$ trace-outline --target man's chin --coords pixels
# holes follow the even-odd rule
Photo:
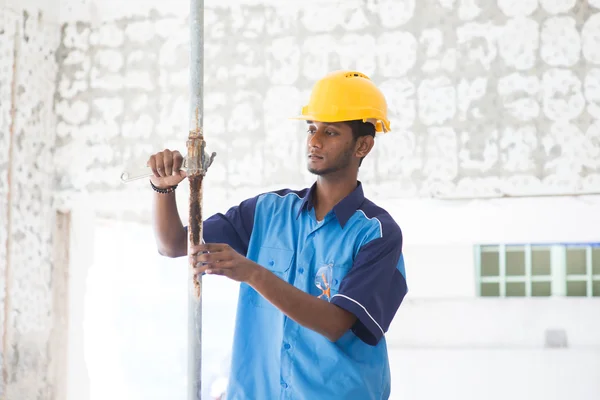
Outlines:
[[[309,167],[307,168],[310,173],[317,176],[325,176],[333,173],[336,172],[336,169],[329,168],[325,168],[319,169]]]
[[[308,170],[311,174],[319,176],[323,174],[322,173],[321,170],[309,167],[307,168]]]

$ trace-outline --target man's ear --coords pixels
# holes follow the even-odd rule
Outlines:
[[[359,158],[363,158],[369,154],[372,149],[374,145],[374,137],[369,135],[358,137],[355,154]]]

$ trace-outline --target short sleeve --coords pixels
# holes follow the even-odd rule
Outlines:
[[[226,243],[242,255],[246,255],[254,223],[255,210],[258,197],[245,200],[238,205],[230,208],[225,214],[219,213],[213,215],[204,221],[203,226],[203,241],[206,243]]]
[[[355,257],[352,268],[341,282],[339,292],[331,298],[331,302],[354,314],[358,319],[352,329],[355,334],[364,342],[371,345],[376,345],[387,330],[407,292],[407,288],[402,250],[402,234],[395,222],[382,225],[381,236],[373,239],[362,246]]]

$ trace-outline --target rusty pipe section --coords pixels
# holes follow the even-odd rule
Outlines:
[[[187,149],[187,154],[186,158],[187,164],[187,176],[190,183],[189,214],[189,245],[200,245],[202,238],[202,180],[206,173],[205,165],[207,164],[205,150],[206,145],[200,123],[200,111],[197,109],[195,113],[196,125],[189,133],[188,139],[186,143]]]
[[[216,155],[215,151],[209,156],[206,151],[206,144],[201,128],[198,124],[195,129],[191,130],[186,144],[188,154],[186,158],[187,164],[187,176],[190,186],[189,211],[189,227],[188,231],[189,237],[189,246],[201,244],[203,235],[203,216],[202,212],[203,194],[203,179],[208,169],[212,163]],[[201,281],[197,279],[193,280],[194,288],[194,295],[198,300],[201,296]],[[199,121],[199,117],[196,117],[196,121]],[[195,266],[189,265],[192,269]],[[195,113],[198,115],[199,111]]]
[[[189,114],[189,134],[187,142],[187,174],[190,186],[189,209],[188,240],[189,246],[201,243],[203,230],[202,205],[203,196],[202,185],[208,164],[205,154],[205,143],[203,133],[203,89],[204,13],[204,0],[190,0],[189,24],[190,28],[190,72],[189,91],[190,95]],[[188,377],[187,384],[188,400],[201,400],[202,396],[202,289],[202,277],[195,278],[190,272],[188,302]],[[189,272],[195,266],[190,265]]]

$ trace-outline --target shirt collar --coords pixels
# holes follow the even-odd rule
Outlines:
[[[341,227],[344,228],[345,225],[350,218],[359,208],[365,200],[362,184],[359,180],[355,189],[347,196],[334,206],[333,211]],[[297,219],[304,210],[310,211],[313,207],[312,199],[316,189],[316,181],[307,192],[303,198],[300,208],[296,216]]]

